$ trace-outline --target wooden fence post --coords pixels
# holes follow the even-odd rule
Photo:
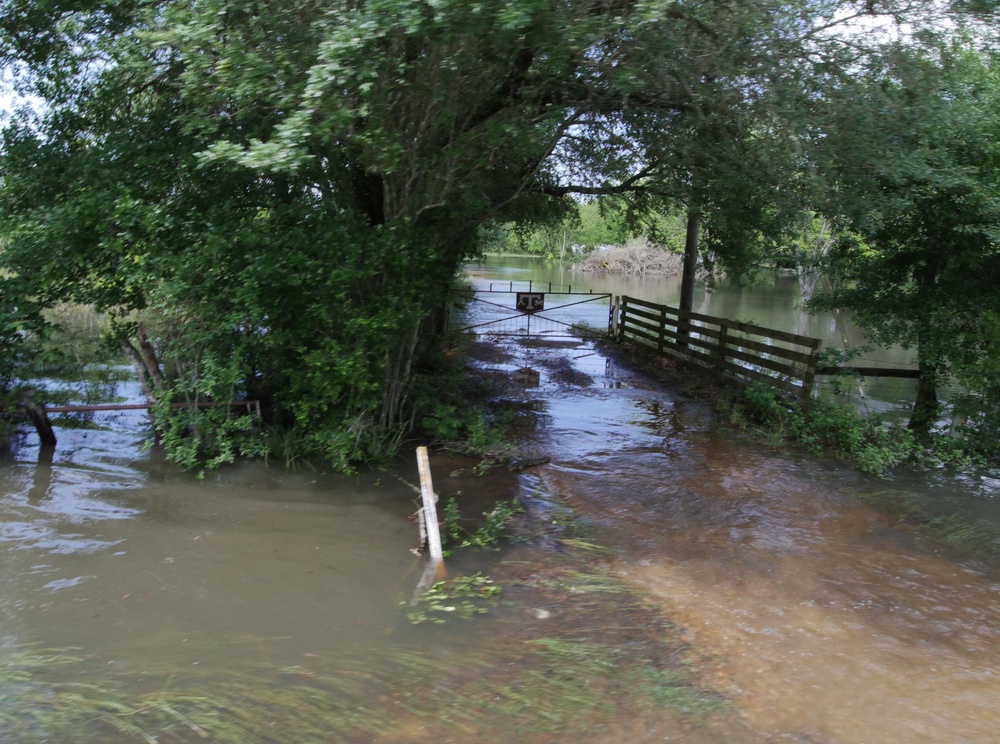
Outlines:
[[[690,337],[691,322],[689,317],[687,317],[687,312],[683,307],[679,307],[677,315],[677,338],[676,343],[678,347],[684,349],[688,348],[688,340]]]
[[[628,297],[623,295],[620,299],[621,303],[618,324],[618,338],[624,338],[626,330],[627,306]]]
[[[417,449],[417,459],[420,478],[420,488],[422,500],[422,518],[426,532],[428,549],[432,561],[443,561],[443,552],[436,507],[436,496],[433,489],[427,448],[420,445]]]
[[[728,334],[728,326],[724,321],[719,323],[720,329],[720,334],[718,342],[718,355],[716,365],[716,367],[720,374],[723,372],[726,358],[726,350]]]
[[[666,308],[665,306],[661,308],[660,313],[659,326],[657,340],[657,348],[661,354],[664,350],[666,325]]]
[[[822,344],[822,340],[817,340],[815,346],[811,349],[810,358],[806,365],[802,380],[802,386],[799,397],[799,401],[801,406],[805,407],[811,403],[818,363],[818,358]]]
[[[420,491],[422,499],[422,507],[420,511],[421,540],[426,538],[430,559],[415,589],[413,602],[437,582],[447,577],[443,557],[443,550],[436,508],[436,495],[433,489],[427,448],[420,445],[417,449],[417,461],[420,478]]]

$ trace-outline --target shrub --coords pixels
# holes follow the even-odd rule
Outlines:
[[[876,416],[864,417],[853,408],[823,397],[813,401],[805,409],[796,403],[779,398],[775,390],[763,383],[754,383],[744,392],[742,413],[767,432],[772,443],[793,442],[803,445],[814,454],[832,454],[854,460],[863,472],[879,475],[918,454],[917,442],[909,430],[898,426],[888,427]]]

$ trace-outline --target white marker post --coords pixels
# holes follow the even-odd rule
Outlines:
[[[417,460],[420,479],[420,488],[422,500],[421,518],[422,532],[426,534],[426,540],[430,557],[430,562],[419,583],[417,589],[418,594],[432,586],[435,580],[444,578],[445,574],[442,543],[436,508],[436,497],[434,493],[427,448],[420,445],[417,449]]]

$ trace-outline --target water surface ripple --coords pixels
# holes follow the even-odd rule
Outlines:
[[[585,388],[544,384],[527,394],[543,400],[548,422],[537,446],[554,461],[541,475],[546,487],[563,496],[600,528],[601,536],[621,551],[615,570],[661,602],[666,616],[686,627],[691,643],[710,658],[713,680],[731,695],[740,715],[761,740],[862,743],[995,742],[1000,703],[1000,576],[994,566],[964,557],[861,502],[858,494],[885,486],[834,463],[776,453],[711,426],[704,406],[632,381],[626,387],[599,383]],[[611,365],[605,375],[618,375]]]

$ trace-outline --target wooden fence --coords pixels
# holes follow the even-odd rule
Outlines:
[[[623,295],[615,304],[618,312],[612,311],[612,327],[616,336],[643,344],[701,367],[721,377],[744,384],[760,380],[779,390],[793,395],[805,403],[811,398],[817,370],[817,359],[822,340],[740,322],[696,313]]]

